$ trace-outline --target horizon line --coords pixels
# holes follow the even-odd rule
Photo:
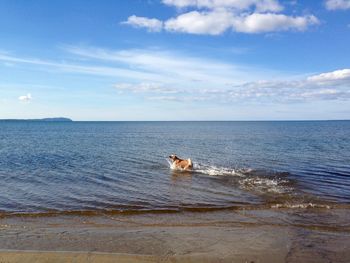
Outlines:
[[[71,121],[62,121],[58,120],[46,121],[44,120],[48,118],[35,118],[31,119],[0,119],[0,121],[30,121],[41,122],[39,121],[46,122],[286,122],[291,121],[289,122],[306,121],[350,121],[350,119],[284,119],[280,119],[276,120],[272,119],[260,120],[253,120],[255,119],[247,120],[75,120],[68,118]]]

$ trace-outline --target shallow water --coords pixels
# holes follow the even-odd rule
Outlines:
[[[99,212],[180,211],[205,211],[213,209],[302,208],[316,207],[325,209],[335,207],[347,208],[350,204],[350,121],[305,121],[301,122],[74,122],[70,123],[20,122],[0,122],[0,211],[3,215],[14,213],[52,213]],[[174,170],[169,167],[166,157],[173,152],[184,158],[191,158],[194,163],[194,171],[188,172]]]

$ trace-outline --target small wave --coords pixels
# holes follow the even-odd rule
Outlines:
[[[240,184],[245,188],[249,190],[250,189],[259,190],[257,191],[264,192],[281,194],[291,191],[290,187],[284,185],[288,183],[288,182],[289,181],[280,179],[272,178],[268,178],[252,177],[248,177],[250,178],[245,178],[239,181]]]
[[[299,209],[316,208],[329,209],[333,208],[329,205],[321,204],[310,203],[312,202],[308,203],[292,204],[284,203],[286,204],[275,204],[270,207],[273,208],[282,208],[295,209]]]

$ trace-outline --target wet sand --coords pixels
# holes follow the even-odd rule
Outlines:
[[[0,218],[0,263],[21,262],[250,262],[350,262],[350,213],[348,209],[268,209],[266,210],[245,210],[198,213],[185,212],[181,213],[147,214],[107,214],[95,216],[73,215],[47,216],[8,216]]]

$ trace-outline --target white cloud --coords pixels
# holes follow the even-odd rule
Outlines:
[[[308,81],[319,83],[326,83],[333,82],[333,84],[337,83],[340,81],[348,81],[349,84],[350,82],[350,69],[341,69],[343,70],[338,70],[330,72],[328,72],[313,76],[308,77]]]
[[[271,11],[275,12],[280,11],[284,8],[275,0],[163,0],[163,4],[174,6],[178,8],[192,7],[201,8],[213,9],[224,8],[229,9],[246,10],[253,7],[260,12]]]
[[[147,28],[149,31],[153,32],[157,32],[161,31],[163,26],[163,22],[159,20],[154,18],[138,17],[134,15],[133,15],[129,17],[127,21],[121,23],[126,24],[139,28]]]
[[[154,24],[157,22],[157,31],[161,31],[162,28],[167,31],[194,34],[198,34],[219,35],[229,30],[244,33],[263,33],[294,30],[295,31],[304,31],[310,26],[319,24],[319,20],[314,15],[292,16],[281,13],[283,6],[276,0],[163,0],[163,4],[174,6],[181,9],[190,8],[196,10],[184,11],[177,16],[168,19],[163,22],[155,18]],[[134,25],[136,24],[140,27],[148,27],[146,22],[153,20],[150,18],[138,17],[132,14],[125,23]],[[136,21],[140,20],[140,24],[128,21]]]
[[[346,9],[350,9],[350,0],[326,0],[325,4],[327,9],[329,10]]]
[[[26,94],[28,95],[19,96],[18,99],[23,102],[30,102],[32,99],[32,97],[30,93]]]
[[[68,46],[63,48],[72,54],[83,58],[83,65],[66,63],[62,63],[32,58],[23,58],[0,54],[0,61],[31,64],[31,70],[37,70],[46,71],[55,69],[59,73],[79,73],[91,75],[111,76],[116,83],[113,87],[119,92],[142,97],[146,99],[162,101],[168,100],[181,102],[202,101],[208,101],[212,103],[223,103],[249,101],[269,103],[293,102],[317,100],[350,100],[350,69],[341,69],[301,78],[283,75],[281,72],[261,70],[257,68],[247,67],[206,58],[195,57],[179,53],[156,49],[134,50],[109,50],[98,48],[87,48]],[[22,101],[29,101],[33,97],[29,94],[18,98]],[[108,62],[109,67],[99,66],[102,62]]]
[[[317,90],[313,91],[303,92],[299,94],[298,94],[301,99],[303,98],[306,99],[316,99],[327,100],[346,99],[344,98],[349,99],[350,97],[350,92],[348,91],[341,91],[334,89],[320,89],[322,90]]]
[[[233,27],[237,32],[252,33],[259,33],[279,31],[295,30],[302,31],[307,29],[310,25],[314,25],[319,23],[318,19],[314,15],[304,16],[300,16],[294,17],[281,14],[267,13],[265,14],[256,13],[246,16],[242,16],[234,19],[233,23]]]
[[[140,85],[130,85],[129,91],[135,93],[135,89],[142,91],[142,96],[149,100],[185,102],[196,101],[196,102],[205,101],[215,103],[247,102],[252,101],[256,103],[283,103],[328,100],[350,100],[350,77],[345,73],[349,71],[346,69],[325,73],[296,80],[266,81],[260,81],[248,82],[227,87],[227,86],[205,88],[201,86],[188,90],[184,90],[180,89],[173,94],[166,94],[159,88],[145,89],[139,88],[147,84],[143,83]]]
[[[276,102],[298,102],[316,100],[350,100],[350,83],[341,86],[337,85],[333,85],[334,83],[330,82],[326,84],[314,83],[311,82],[306,79],[302,79],[297,81],[281,81],[255,82],[247,83],[243,85],[239,85],[235,87],[227,93],[226,97],[236,100],[252,100],[271,103]]]
[[[233,18],[232,14],[226,11],[222,10],[220,11],[206,12],[202,12],[194,11],[180,15],[165,22],[165,29],[168,31],[180,32],[196,34],[203,34],[218,35],[230,28]]]
[[[300,31],[304,31],[310,26],[319,24],[319,20],[314,15],[296,16],[288,16],[283,14],[269,13],[257,13],[237,15],[224,9],[208,11],[193,11],[181,14],[175,18],[172,18],[164,22],[164,29],[168,31],[195,34],[219,35],[230,29],[237,32],[246,33],[262,33],[293,30]]]
[[[233,98],[256,99],[262,100],[266,99],[270,102],[276,101],[279,102],[292,102],[316,100],[350,100],[350,69],[343,69],[330,72],[322,73],[297,80],[275,81],[266,81],[250,82],[242,85],[238,85],[228,92]]]

